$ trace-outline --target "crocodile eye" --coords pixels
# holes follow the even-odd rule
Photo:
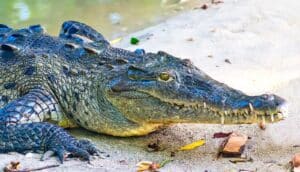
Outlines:
[[[173,78],[170,74],[166,72],[163,72],[159,74],[159,76],[158,80],[161,81],[168,82],[173,80]]]

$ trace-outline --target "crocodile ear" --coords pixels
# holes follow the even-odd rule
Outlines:
[[[109,44],[107,40],[98,32],[86,24],[75,21],[67,21],[63,23],[60,33],[59,37],[63,38],[74,39],[75,41],[87,43],[94,42],[103,42]]]

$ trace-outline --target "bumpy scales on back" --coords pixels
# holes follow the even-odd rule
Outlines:
[[[147,53],[140,51],[133,52],[111,47],[101,34],[85,24],[73,21],[68,21],[63,24],[59,37],[50,36],[44,33],[44,29],[37,24],[24,29],[14,30],[5,25],[0,25],[0,152],[16,151],[20,152],[31,151],[50,151],[57,154],[62,162],[65,151],[88,160],[91,154],[98,154],[97,148],[88,141],[75,139],[61,128],[82,127],[88,130],[116,136],[124,136],[145,135],[171,123],[206,123],[237,124],[261,122],[274,122],[283,119],[285,114],[285,100],[275,95],[249,96],[212,79],[192,64],[190,60],[177,58],[164,52],[152,53]]]

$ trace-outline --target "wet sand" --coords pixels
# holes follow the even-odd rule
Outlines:
[[[286,171],[286,165],[294,153],[300,152],[300,148],[294,145],[300,145],[300,136],[299,132],[300,126],[300,51],[299,47],[300,43],[300,17],[298,12],[300,8],[300,3],[296,0],[285,1],[281,0],[267,0],[263,1],[255,0],[226,0],[221,4],[209,6],[207,10],[199,9],[183,13],[160,24],[130,35],[115,46],[133,50],[137,48],[143,48],[148,52],[155,52],[162,50],[179,57],[189,58],[202,70],[214,78],[251,95],[266,93],[275,93],[285,98],[289,103],[289,117],[285,120],[275,124],[267,125],[266,130],[262,130],[256,125],[218,125],[180,124],[172,126],[144,137],[119,138],[97,134],[77,129],[70,132],[79,138],[88,138],[95,142],[101,150],[110,155],[104,159],[96,159],[89,164],[72,159],[57,168],[43,171],[135,171],[135,164],[141,160],[146,160],[159,162],[170,158],[174,160],[160,170],[165,171],[237,171],[241,169],[263,171]],[[216,160],[216,155],[221,139],[212,139],[213,132],[223,132],[236,131],[247,134],[251,137],[246,149],[253,162],[233,164],[227,159],[223,158]],[[19,154],[0,155],[0,169],[12,160],[21,161],[23,167],[38,167],[47,164],[58,164],[57,160],[53,158],[45,162],[39,161],[40,154],[29,158]],[[181,146],[202,138],[206,139],[206,145],[191,151],[181,152],[176,152],[174,157],[170,157],[171,153]],[[157,138],[164,150],[157,152],[147,152],[147,144],[156,142]],[[139,37],[141,41],[138,45],[130,45],[129,40],[131,36]],[[229,58],[230,64],[224,60]]]

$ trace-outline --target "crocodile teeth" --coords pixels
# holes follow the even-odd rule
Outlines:
[[[254,109],[251,103],[249,103],[249,109],[251,113],[255,110]]]
[[[221,124],[224,124],[225,122],[225,118],[223,114],[221,114]]]
[[[265,117],[266,116],[262,116],[262,120],[261,124],[264,126],[266,124]]]
[[[228,112],[226,111],[224,111],[225,116],[229,115],[228,114]]]
[[[274,122],[274,115],[272,114],[269,116],[271,117],[271,121]]]
[[[282,113],[278,113],[278,115],[277,113],[278,119],[282,119],[283,118],[283,114]]]

